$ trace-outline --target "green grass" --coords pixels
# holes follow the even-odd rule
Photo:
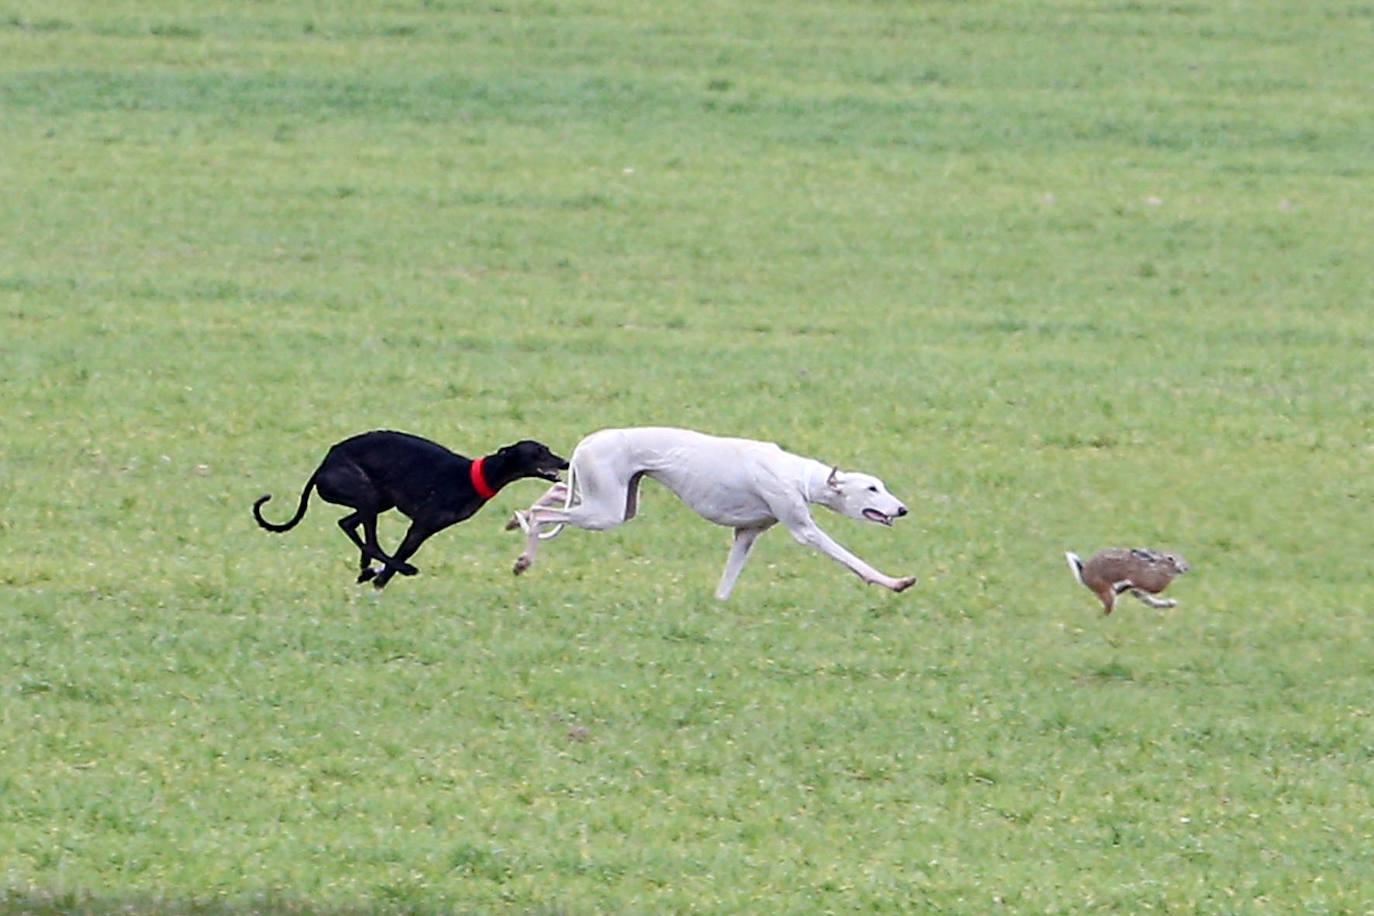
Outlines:
[[[0,5],[0,413],[0,544],[0,912],[1369,913],[1374,699],[1369,648],[1374,180],[1369,3],[1048,2],[528,3],[9,2]],[[540,490],[525,482],[417,554],[422,573],[377,595],[351,585],[354,558],[323,505],[280,539],[255,528],[247,508],[264,491],[291,497],[332,441],[375,426],[411,429],[471,454],[531,435],[563,451],[600,426],[664,423],[774,440],[795,451],[880,474],[914,511],[893,530],[822,517],[828,531],[886,572],[920,577],[901,597],[875,591],[777,531],[762,540],[729,603],[710,598],[729,540],[650,485],[641,519],[607,534],[567,533],[519,580],[509,574],[519,544],[499,524]],[[1108,619],[1065,570],[1061,553],[1109,544],[1176,548],[1194,564],[1163,613],[1127,601]]]

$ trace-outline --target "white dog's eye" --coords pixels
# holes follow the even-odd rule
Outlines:
[[[874,485],[870,485],[868,488],[868,492],[877,493],[879,489]]]

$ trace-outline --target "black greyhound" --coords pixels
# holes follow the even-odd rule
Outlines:
[[[312,487],[325,501],[355,509],[337,523],[361,552],[359,583],[372,580],[376,588],[383,588],[395,573],[414,575],[418,570],[407,561],[428,537],[471,516],[508,483],[531,476],[555,481],[569,463],[538,442],[526,439],[473,461],[423,437],[395,431],[372,431],[349,438],[333,446],[305,485],[294,517],[281,525],[265,521],[259,508],[272,497],[264,494],[253,505],[253,515],[261,527],[278,533],[290,530],[303,518]],[[394,507],[413,521],[393,555],[388,557],[378,545],[376,529],[378,515]],[[369,561],[381,561],[382,569],[374,569]]]

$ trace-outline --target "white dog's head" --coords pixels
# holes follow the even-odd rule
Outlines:
[[[873,521],[890,526],[895,518],[906,515],[908,511],[904,504],[889,492],[883,481],[876,477],[858,472],[843,472],[834,467],[827,478],[826,483],[827,498],[822,502],[829,508],[851,518]]]

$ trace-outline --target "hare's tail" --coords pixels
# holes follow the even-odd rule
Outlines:
[[[1078,583],[1086,586],[1083,577],[1083,563],[1080,557],[1074,553],[1070,551],[1065,553],[1065,557],[1071,572]]]

